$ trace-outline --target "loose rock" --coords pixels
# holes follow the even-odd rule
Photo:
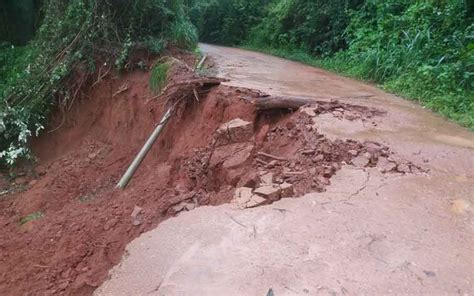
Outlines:
[[[240,187],[242,188],[237,188],[234,194],[234,198],[233,200],[239,204],[246,204],[251,198],[253,194],[252,193],[253,188],[244,187]]]
[[[316,181],[321,184],[325,185],[329,185],[330,183],[330,179],[322,176],[319,176]]]
[[[259,195],[267,199],[272,201],[276,201],[280,199],[281,192],[282,190],[280,186],[273,184],[272,185],[268,185],[262,186],[256,189],[255,189],[254,193]]]
[[[411,171],[409,165],[405,164],[400,164],[397,166],[397,170],[402,173],[406,174],[411,173]]]
[[[141,225],[142,224],[142,220],[140,218],[140,214],[142,213],[143,209],[141,207],[135,206],[133,210],[131,215],[132,219],[132,225],[137,226]]]
[[[252,195],[251,200],[247,202],[245,207],[247,208],[251,208],[266,204],[267,202],[268,201],[264,198],[257,195]]]
[[[380,157],[377,165],[382,173],[387,173],[393,171],[397,168],[397,164],[388,160],[388,159],[384,157]]]
[[[324,154],[321,154],[317,155],[314,159],[313,157],[313,162],[320,162],[324,160]]]
[[[348,153],[353,156],[356,156],[360,153],[356,150],[349,150]]]
[[[233,202],[237,204],[240,208],[244,209],[246,208],[250,208],[262,205],[268,202],[265,198],[262,197],[252,193],[252,188],[245,187],[241,187],[241,188],[236,189],[234,196]]]
[[[365,154],[364,155],[360,155],[353,159],[352,160],[352,164],[357,167],[362,168],[366,167],[369,164],[370,160],[370,156],[369,156]]]
[[[111,218],[113,219],[109,219],[104,225],[103,229],[106,231],[114,227],[119,221],[117,218]]]
[[[210,162],[210,166],[214,167],[220,164],[226,169],[237,167],[241,165],[247,161],[250,157],[254,148],[254,144],[244,143],[238,143],[219,147],[214,152],[211,158]]]
[[[233,143],[250,142],[253,138],[253,130],[254,128],[253,123],[245,121],[239,118],[230,121],[220,126],[217,131],[217,145],[225,145]]]
[[[286,182],[280,185],[281,191],[281,198],[285,198],[290,197],[294,195],[294,186],[291,184]]]
[[[189,203],[185,203],[185,208],[187,211],[191,211],[195,209],[196,208],[196,204],[195,203],[187,202]]]
[[[273,183],[273,173],[269,172],[265,174],[261,176],[260,175],[260,180],[262,184],[264,184],[269,185]]]

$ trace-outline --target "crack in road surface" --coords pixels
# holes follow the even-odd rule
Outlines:
[[[421,150],[430,161],[425,164],[430,174],[408,172],[411,167],[403,166],[405,172],[395,171],[385,176],[376,167],[366,172],[345,165],[338,171],[325,192],[311,193],[300,198],[281,200],[269,206],[240,210],[229,204],[216,207],[201,207],[164,222],[154,230],[138,238],[128,246],[129,255],[111,273],[111,278],[96,291],[96,295],[136,295],[156,288],[155,278],[165,278],[157,295],[264,295],[271,286],[276,295],[316,295],[323,292],[347,295],[423,294],[428,295],[471,293],[474,289],[474,276],[472,272],[472,250],[470,246],[474,245],[474,228],[461,225],[455,221],[474,219],[472,211],[453,211],[450,201],[454,198],[467,199],[466,203],[473,204],[474,181],[471,172],[474,158],[474,138],[472,133],[433,114],[412,103],[386,93],[372,86],[294,62],[244,50],[207,45],[200,45],[215,63],[218,76],[235,78],[225,84],[256,89],[269,94],[314,97],[340,97],[343,102],[354,103],[354,97],[367,97],[357,102],[369,107],[382,108],[387,113],[377,121],[377,126],[364,127],[330,113],[315,121],[314,128],[320,133],[333,139],[347,139],[382,142],[408,162],[419,163],[420,155],[413,154]],[[454,178],[447,181],[445,173],[452,176],[466,176],[468,183]],[[251,225],[257,235],[252,236],[242,229]],[[328,210],[317,205],[327,201],[331,204]],[[341,203],[350,201],[358,207],[348,207]],[[362,237],[367,238],[363,244],[358,240]],[[166,283],[180,283],[175,286]]]

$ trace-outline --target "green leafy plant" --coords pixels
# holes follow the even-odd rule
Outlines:
[[[40,219],[44,217],[44,214],[40,211],[36,212],[35,212],[24,217],[20,220],[19,224],[22,225],[26,224],[26,223]]]
[[[150,52],[151,52],[155,54],[161,54],[165,49],[167,45],[167,44],[166,40],[159,38],[154,37],[150,37],[145,40],[145,44]]]
[[[417,1],[407,0],[336,0],[332,1],[314,0],[193,0],[191,4],[190,14],[199,31],[203,41],[235,45],[270,53],[322,67],[362,79],[376,82],[389,91],[420,102],[425,106],[474,130],[474,18],[472,1],[445,0],[441,1],[421,0]]]
[[[367,1],[362,8],[351,12],[351,21],[346,31],[349,45],[348,49],[322,61],[322,66],[361,78],[378,82],[389,91],[420,101],[426,106],[474,130],[474,56],[470,45],[474,40],[474,26],[471,19],[467,15],[464,5],[456,1],[437,2],[423,1],[391,0],[383,2]]]
[[[168,77],[168,72],[171,66],[172,62],[173,61],[167,61],[156,64],[153,68],[152,67],[149,83],[151,89],[156,92],[160,92],[166,85]]]
[[[13,47],[9,44],[0,45],[0,131],[0,164],[12,165],[21,157],[32,157],[28,146],[29,138],[38,134],[45,126],[51,110],[56,109],[65,112],[70,109],[82,84],[95,70],[95,59],[99,57],[109,64],[115,64],[119,70],[126,66],[129,54],[137,44],[147,44],[156,52],[161,52],[168,41],[183,48],[194,48],[197,41],[197,34],[184,11],[182,0],[119,0],[111,2],[104,0],[42,0],[40,24],[35,36],[25,47]],[[85,80],[75,81],[71,75],[76,70],[85,75]],[[0,25],[7,19],[0,13]],[[164,40],[160,44],[157,40]]]
[[[192,50],[196,47],[198,39],[198,35],[195,27],[187,20],[178,18],[177,20],[171,23],[168,33],[170,37],[170,41],[175,45],[181,48]]]

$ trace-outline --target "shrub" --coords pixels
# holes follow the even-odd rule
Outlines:
[[[236,44],[321,66],[360,78],[377,82],[388,90],[422,102],[426,106],[465,125],[474,129],[474,6],[473,1],[443,0],[438,1],[424,0],[336,0],[332,1],[314,0],[229,0],[213,1],[193,0],[190,16],[196,24],[204,41],[227,44]]]
[[[172,61],[160,61],[158,64],[154,65],[151,72],[149,84],[151,89],[157,93],[161,91],[166,85],[168,76],[168,72],[171,66]]]
[[[71,86],[65,83],[73,68],[81,64],[81,71],[94,72],[94,59],[99,56],[121,69],[125,65],[130,51],[135,43],[142,42],[149,45],[154,51],[161,51],[167,40],[185,48],[194,48],[197,38],[192,26],[184,12],[182,0],[117,0],[112,2],[104,0],[44,0],[42,10],[44,15],[35,37],[29,44],[22,48],[12,48],[4,45],[0,51],[0,68],[2,69],[0,87],[0,163],[12,164],[20,157],[29,157],[28,139],[42,130],[51,108],[55,106],[67,109],[73,101],[78,85]],[[156,40],[163,40],[162,44]]]
[[[391,0],[382,2],[374,1],[367,1],[362,8],[351,12],[351,21],[346,31],[349,46],[347,50],[338,53],[334,56],[323,61],[324,66],[362,78],[375,81],[380,83],[389,90],[423,102],[426,106],[467,126],[474,128],[474,26],[462,3],[458,1],[442,1],[436,2],[426,1]]]

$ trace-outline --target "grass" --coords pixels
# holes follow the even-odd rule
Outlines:
[[[168,72],[171,66],[172,61],[167,61],[155,65],[152,69],[151,71],[151,75],[149,81],[150,88],[155,92],[160,92],[165,86],[167,82],[168,76]]]
[[[379,87],[389,92],[407,99],[421,103],[421,105],[457,123],[474,131],[474,91],[464,90],[458,90],[452,91],[446,90],[436,84],[436,81],[431,81],[427,78],[419,76],[413,73],[406,73],[394,79],[388,79],[382,82],[378,82]],[[346,76],[365,81],[375,82],[367,77],[366,73],[367,69],[354,66],[342,58],[317,58],[301,50],[288,49],[264,48],[251,45],[245,45],[241,48],[252,50],[303,63],[309,65],[322,68]]]
[[[18,160],[33,157],[30,147],[30,139],[36,136],[42,130],[55,106],[70,106],[77,96],[84,81],[71,81],[74,72],[81,72],[86,80],[97,70],[95,56],[110,65],[114,63],[116,70],[123,70],[129,59],[129,55],[136,45],[144,44],[152,53],[160,54],[167,44],[189,49],[195,49],[197,40],[197,32],[189,20],[183,2],[179,0],[168,1],[158,0],[134,0],[114,1],[78,0],[76,1],[40,1],[41,21],[34,37],[26,46],[16,48],[0,40],[0,166],[14,166]],[[166,69],[156,69],[154,79],[156,88],[160,88],[164,80]]]
[[[26,223],[40,219],[44,217],[44,214],[40,211],[36,212],[35,212],[26,216],[20,220],[19,224],[22,225],[26,224]]]

